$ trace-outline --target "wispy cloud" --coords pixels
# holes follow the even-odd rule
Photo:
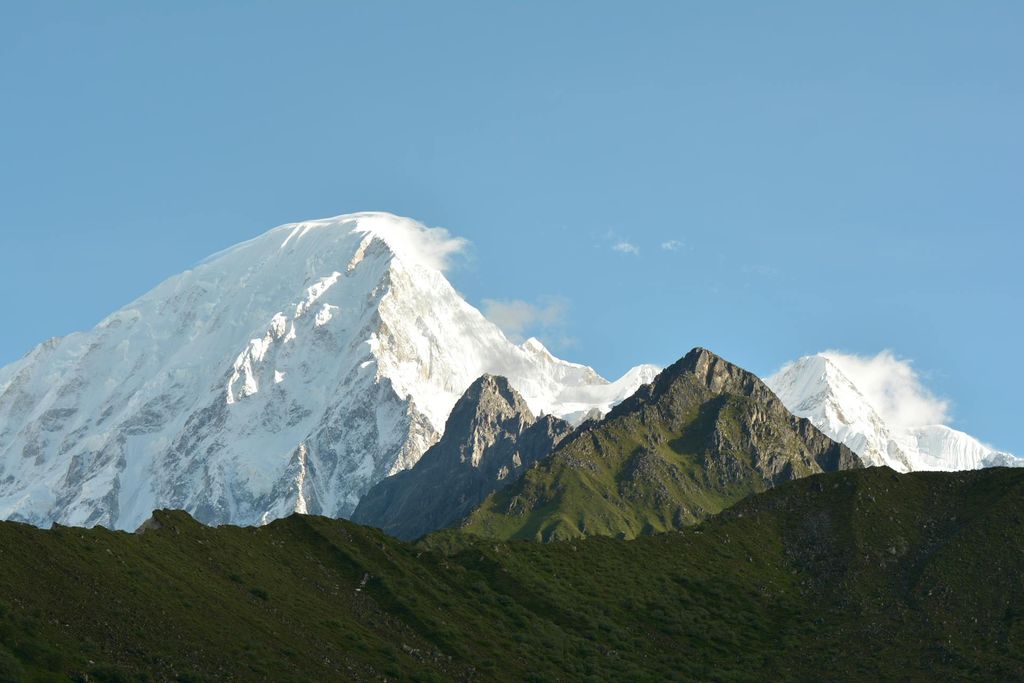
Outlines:
[[[898,430],[936,424],[946,424],[950,419],[950,402],[935,395],[925,386],[910,360],[898,358],[890,350],[885,350],[874,356],[864,356],[834,351],[826,351],[821,354],[831,360],[854,384],[885,421]]]
[[[565,334],[565,318],[569,305],[568,300],[562,297],[542,297],[536,304],[518,299],[506,300],[486,299],[482,301],[483,314],[501,329],[509,339],[515,343],[521,343],[529,336],[542,336],[553,339],[558,346],[570,346],[574,341]]]
[[[439,227],[429,228],[416,221],[386,214],[375,217],[369,227],[359,229],[375,234],[386,242],[390,247],[403,261],[418,263],[430,268],[442,271],[448,271],[453,257],[465,252],[470,243],[464,238],[453,236],[447,229]]]
[[[660,248],[665,251],[677,251],[681,249],[685,246],[682,241],[673,239],[661,243]]]
[[[621,253],[634,255],[638,255],[640,251],[639,247],[627,241],[620,241],[612,246],[613,250]]]

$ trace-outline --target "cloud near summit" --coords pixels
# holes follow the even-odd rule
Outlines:
[[[890,350],[885,350],[874,356],[863,356],[831,350],[820,354],[833,362],[854,384],[885,421],[894,427],[906,429],[928,425],[945,424],[950,421],[950,401],[936,396],[923,384],[919,375],[909,360],[898,358]]]
[[[471,242],[464,238],[453,236],[446,228],[438,227],[430,228],[416,221],[387,214],[376,216],[370,230],[384,240],[403,261],[414,262],[430,268],[444,272],[450,268],[453,257],[465,252]]]

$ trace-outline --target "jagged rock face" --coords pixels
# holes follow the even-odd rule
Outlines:
[[[257,524],[295,512],[347,517],[372,484],[412,465],[438,440],[452,406],[473,380],[488,372],[506,375],[535,413],[576,414],[598,407],[603,413],[654,375],[654,368],[640,367],[611,384],[589,368],[557,359],[535,340],[518,347],[457,294],[418,243],[428,240],[430,231],[415,222],[386,214],[356,214],[283,226],[212,257],[191,270],[170,279],[89,330],[42,344],[21,360],[0,370],[0,516],[47,527],[52,523],[134,529],[158,507],[185,509],[206,523]]]
[[[535,462],[548,454],[572,429],[568,423],[554,416],[535,417],[524,400],[505,378],[485,375],[472,384],[453,409],[440,441],[428,450],[413,468],[398,473],[378,483],[363,497],[352,516],[353,521],[378,527],[399,538],[412,540],[432,531],[452,525],[467,515],[489,494],[512,483]]]
[[[864,395],[826,353],[804,357],[787,365],[765,381],[794,414],[809,419],[825,434],[847,445],[870,466],[888,466],[899,472],[930,470],[966,470],[994,466],[1024,466],[1024,460],[992,449],[969,435],[942,425],[929,425],[913,428],[898,429],[886,423]]]
[[[601,422],[584,424],[518,482],[488,498],[463,524],[471,532],[503,538],[557,539],[598,534],[626,537],[677,528],[704,518],[751,494],[809,474],[861,467],[860,459],[846,447],[831,440],[806,420],[792,415],[759,378],[703,349],[695,349],[610,412]]]

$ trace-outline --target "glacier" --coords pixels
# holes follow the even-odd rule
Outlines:
[[[826,354],[814,354],[788,364],[764,380],[791,412],[810,421],[828,436],[847,445],[870,466],[887,466],[900,472],[969,470],[995,466],[1024,466],[1024,459],[993,449],[968,434],[944,425],[925,425],[897,428],[887,424],[867,398]]]
[[[485,373],[507,377],[535,414],[550,414],[577,422],[596,411],[602,414],[656,376],[658,367],[642,364],[611,383],[588,367],[556,358],[535,338],[517,346],[454,290],[440,269],[451,241],[413,220],[384,213],[361,213],[285,225],[214,255],[192,269],[171,278],[86,331],[45,342],[0,371],[0,517],[47,527],[53,523],[134,530],[156,508],[182,508],[205,523],[259,524],[296,512],[348,517],[366,490],[388,475],[411,467],[440,436],[451,408],[471,383]]]

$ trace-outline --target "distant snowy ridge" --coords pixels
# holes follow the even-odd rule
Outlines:
[[[518,347],[453,289],[440,270],[459,242],[441,231],[386,213],[363,213],[281,226],[209,258],[193,269],[171,278],[88,331],[49,341],[0,371],[0,516],[44,526],[54,523],[133,529],[157,507],[182,508],[208,523],[258,524],[296,511],[346,517],[363,493],[383,477],[411,466],[438,439],[454,402],[483,373],[506,376],[533,411],[578,420],[594,409],[604,412],[653,378],[659,369],[643,365],[610,383],[588,367],[561,361],[533,339]]]
[[[1024,459],[994,450],[968,434],[942,425],[928,425],[899,429],[887,425],[867,398],[825,353],[804,357],[785,366],[765,381],[791,412],[810,421],[830,437],[847,445],[869,465],[886,465],[900,472],[930,470],[967,470],[993,466],[1024,466]]]

